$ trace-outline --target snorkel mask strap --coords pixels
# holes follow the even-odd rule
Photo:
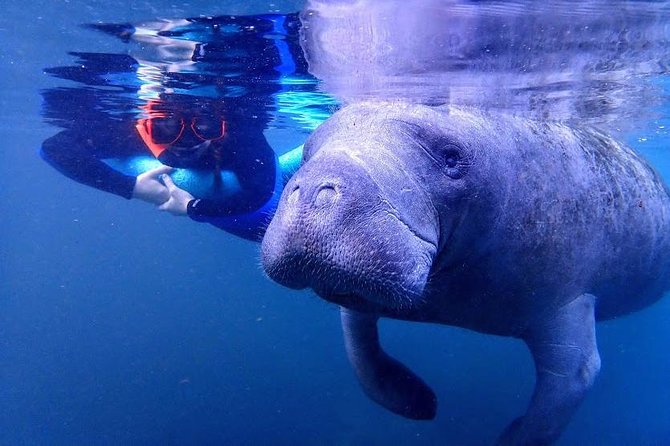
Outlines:
[[[141,138],[146,146],[151,152],[157,159],[171,144],[159,144],[154,142],[152,138],[152,121],[150,118],[139,119],[135,127]]]

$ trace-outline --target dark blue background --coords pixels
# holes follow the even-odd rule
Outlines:
[[[39,91],[54,81],[41,73],[43,67],[68,65],[72,60],[65,51],[119,51],[120,43],[76,26],[85,22],[115,22],[206,14],[238,14],[296,10],[301,2],[126,1],[123,8],[110,2],[74,0],[67,2],[39,2],[6,8],[0,20],[1,62],[0,235],[0,444],[307,444],[346,445],[369,444],[491,444],[507,423],[525,409],[533,384],[533,366],[523,344],[517,341],[480,335],[453,328],[385,321],[381,325],[384,345],[432,384],[441,402],[436,422],[414,422],[389,414],[362,395],[344,355],[337,310],[308,293],[285,290],[266,279],[259,266],[257,247],[210,227],[160,213],[143,203],[129,202],[73,183],[46,165],[36,154],[41,141],[57,131],[41,123]],[[561,444],[670,445],[670,299],[655,307],[621,320],[600,324],[598,336],[603,365],[599,379],[563,437]],[[666,175],[670,174],[667,136],[641,132],[628,136]]]

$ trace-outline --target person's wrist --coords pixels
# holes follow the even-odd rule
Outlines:
[[[186,212],[188,215],[192,215],[195,213],[195,209],[200,199],[193,198],[188,201],[186,208]]]

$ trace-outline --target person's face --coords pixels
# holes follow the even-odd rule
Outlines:
[[[201,157],[205,155],[213,141],[221,140],[225,133],[225,123],[222,119],[211,116],[187,116],[169,115],[171,116],[152,118],[149,124],[152,143],[165,146],[165,149],[181,155]]]
[[[226,130],[225,122],[222,118],[214,116],[189,116],[184,114],[166,113],[165,115],[153,117],[142,121],[139,125],[141,128],[140,133],[144,141],[152,152],[157,156],[163,151],[169,151],[178,156],[193,159],[203,158],[209,153],[209,149],[212,143],[223,138]]]

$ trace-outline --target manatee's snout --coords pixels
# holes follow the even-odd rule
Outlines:
[[[352,295],[384,305],[403,305],[419,298],[426,284],[437,242],[436,227],[425,223],[425,215],[430,215],[429,209],[419,209],[421,201],[412,196],[400,197],[401,190],[410,195],[413,190],[405,184],[411,180],[388,168],[379,170],[373,161],[350,155],[344,150],[324,150],[302,166],[286,187],[273,220],[267,230],[262,245],[262,257],[264,269],[273,280],[292,288],[312,287],[319,295],[329,300],[352,305]]]
[[[338,206],[346,205],[342,196],[342,180],[338,178],[314,182],[302,179],[297,179],[289,184],[284,193],[280,204],[281,212],[277,212],[263,240],[262,247],[262,256],[264,268],[272,279],[287,287],[301,289],[311,285],[304,263],[315,256],[316,244],[325,243],[328,237],[332,238],[333,223],[338,213]]]

